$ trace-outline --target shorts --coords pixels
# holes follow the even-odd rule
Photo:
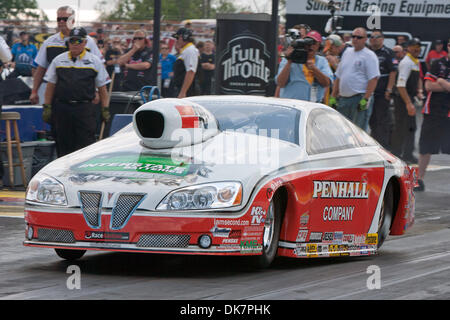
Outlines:
[[[419,154],[437,154],[441,153],[450,154],[450,118],[443,116],[437,116],[425,114],[424,115],[422,126],[419,143]]]

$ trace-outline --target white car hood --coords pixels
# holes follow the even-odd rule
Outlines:
[[[153,211],[168,193],[175,189],[192,185],[222,181],[240,181],[244,187],[243,205],[247,202],[256,183],[264,176],[282,167],[302,160],[305,156],[304,149],[294,144],[275,139],[243,133],[231,132],[223,132],[202,143],[188,147],[160,150],[149,149],[142,144],[134,131],[125,129],[113,136],[64,157],[57,159],[43,168],[40,172],[54,177],[64,185],[69,206],[79,206],[78,191],[98,191],[111,195],[126,192],[148,193],[148,195],[140,207]]]

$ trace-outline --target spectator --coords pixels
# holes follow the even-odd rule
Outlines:
[[[87,33],[84,28],[75,28],[70,31],[68,46],[69,51],[56,56],[50,64],[45,76],[47,83],[44,108],[44,118],[47,122],[51,121],[54,128],[57,154],[60,157],[85,147],[95,142],[96,119],[95,112],[92,102],[97,88],[99,93],[102,106],[102,116],[105,121],[109,121],[108,94],[105,86],[110,80],[103,63],[98,57],[85,49],[87,41]],[[74,79],[82,79],[85,81],[78,81],[74,84]]]
[[[205,42],[204,50],[200,57],[200,63],[202,71],[202,75],[200,84],[201,94],[204,95],[211,95],[213,76],[214,78],[215,63],[214,44],[210,39]]]
[[[384,36],[382,30],[374,30],[371,35],[370,40],[370,46],[378,58],[380,75],[377,85],[375,89],[372,101],[372,111],[369,122],[371,131],[371,136],[379,142],[384,147],[388,149],[390,148],[390,139],[392,128],[391,117],[389,112],[390,106],[390,95],[391,95],[396,74],[396,70],[393,63],[394,58],[394,54],[392,50],[384,46]]]
[[[397,39],[396,44],[399,45],[406,45],[408,41],[408,37],[404,35],[400,35],[396,37],[398,38]]]
[[[154,85],[154,79],[152,79],[151,68],[153,60],[152,57],[152,52],[147,43],[148,42],[146,32],[143,30],[138,30],[134,32],[133,39],[133,45],[127,52],[118,58],[118,62],[124,69],[124,77],[122,83],[122,91],[139,91],[143,86]]]
[[[450,154],[450,40],[447,45],[449,52],[446,56],[432,62],[431,68],[425,77],[425,88],[428,94],[423,111],[424,115],[419,143],[419,163],[418,186],[413,190],[418,191],[425,191],[425,186],[423,180],[426,170],[431,159],[431,155],[441,153]]]
[[[425,63],[426,61],[427,70],[430,70],[432,62],[435,60],[437,60],[447,56],[447,53],[444,49],[443,51],[444,45],[442,40],[436,40],[434,45],[435,45],[434,49],[429,52],[426,58]]]
[[[296,25],[292,28],[299,30],[300,34],[300,36],[302,39],[305,38],[308,33],[311,32],[311,27],[309,25],[303,24],[298,24],[300,25]]]
[[[161,65],[162,93],[161,91],[163,97],[173,97],[173,75],[174,75],[173,71],[173,67],[176,60],[175,56],[169,53],[169,46],[165,42],[161,41],[160,50],[161,50],[160,59]]]
[[[29,35],[25,30],[20,33],[20,42],[13,45],[11,51],[13,56],[13,60],[15,65],[13,73],[8,78],[14,78],[20,76],[32,76],[32,64],[37,54],[37,49],[35,45],[29,42]]]
[[[317,54],[322,40],[320,34],[316,31],[312,31],[307,34],[305,38],[311,38],[315,43],[308,48],[308,54],[306,64],[293,63],[291,54],[295,50],[291,45],[286,51],[286,57],[281,61],[278,73],[276,77],[277,84],[280,88],[280,97],[285,98],[290,98],[310,101],[315,102],[320,102],[324,99],[325,93],[325,88],[330,86],[332,79],[332,72],[325,58]]]
[[[407,54],[401,61],[398,67],[398,73],[396,86],[398,94],[394,95],[395,109],[395,129],[392,138],[392,152],[397,156],[409,163],[417,163],[417,159],[413,155],[416,126],[416,117],[415,119],[416,110],[413,102],[415,96],[421,94],[421,90],[420,69],[418,57],[421,51],[421,44],[419,38],[413,38],[408,43],[407,50]]]
[[[106,65],[106,69],[110,77],[112,77],[114,72],[114,81],[112,91],[120,91],[121,89],[122,73],[121,68],[119,64],[118,59],[124,53],[121,46],[121,41],[119,37],[114,37],[112,43],[112,47],[107,50],[105,55]]]
[[[180,28],[173,36],[177,40],[175,46],[178,51],[179,49],[179,55],[174,64],[174,80],[175,96],[182,98],[189,96],[196,95],[197,91],[195,83],[195,78],[199,61],[199,53],[193,42],[194,42],[192,30],[184,28]]]
[[[333,72],[334,73],[337,69],[340,60],[347,46],[343,41],[340,36],[334,34],[327,37],[325,42],[325,46],[323,50],[324,55],[325,54],[329,64]]]
[[[64,6],[57,9],[57,18],[58,32],[46,39],[40,48],[34,62],[34,64],[37,68],[33,75],[33,88],[30,96],[30,100],[33,104],[37,104],[39,101],[38,91],[42,83],[42,80],[49,65],[56,56],[68,50],[66,41],[68,38],[74,22],[75,12],[70,6]],[[93,38],[88,36],[87,39],[86,47],[89,51],[103,60],[102,54],[99,50]]]
[[[367,39],[367,31],[363,28],[356,28],[352,34],[352,41],[353,47],[346,49],[343,55],[336,72],[336,77],[329,103],[331,107],[336,107],[338,111],[364,130],[366,129],[368,102],[372,95],[376,87],[379,75],[379,68],[377,56],[370,49],[366,48],[365,43]]]

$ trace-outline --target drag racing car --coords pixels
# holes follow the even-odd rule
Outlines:
[[[26,232],[25,246],[53,248],[60,257],[71,260],[81,258],[87,250],[176,254],[217,255],[239,255],[261,267],[269,266],[276,256],[301,258],[374,255],[389,235],[402,235],[414,223],[414,172],[403,162],[385,150],[369,136],[333,109],[324,105],[295,100],[246,96],[204,96],[181,99],[160,99],[144,104],[133,113],[133,122],[110,137],[50,163],[33,177],[27,188],[25,210]]]

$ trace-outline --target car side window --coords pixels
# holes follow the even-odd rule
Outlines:
[[[306,142],[306,146],[308,154],[315,154],[335,151],[359,147],[358,139],[355,136],[353,131],[339,114],[322,109],[317,109],[312,111],[309,115],[307,123]]]

